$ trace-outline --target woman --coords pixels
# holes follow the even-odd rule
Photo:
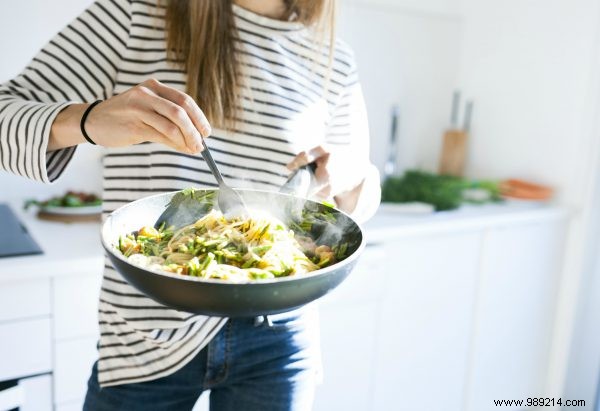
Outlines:
[[[148,0],[99,0],[48,43],[19,76],[0,87],[0,168],[40,181],[51,182],[61,175],[79,144],[94,144],[105,147],[103,196],[104,214],[146,195],[201,185],[216,185],[199,154],[205,137],[228,181],[235,186],[276,190],[286,179],[290,171],[313,160],[318,165],[316,175],[321,184],[318,196],[332,200],[342,209],[366,219],[379,202],[378,174],[368,159],[368,133],[363,100],[351,51],[344,44],[330,41],[333,28],[333,0],[225,0],[175,0],[158,5]],[[210,408],[218,410],[310,410],[319,361],[314,309],[308,308],[259,320],[252,318],[233,319],[206,317],[169,309],[149,299],[131,286],[106,262],[99,307],[99,359],[91,372],[85,410],[190,410],[203,390],[211,389]]]

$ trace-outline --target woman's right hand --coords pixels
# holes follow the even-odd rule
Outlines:
[[[184,153],[195,154],[203,150],[202,137],[208,137],[211,133],[211,127],[203,112],[192,98],[179,90],[167,86],[154,79],[150,79],[120,94],[105,100],[92,109],[85,122],[85,129],[88,135],[96,144],[107,147],[120,147],[147,142],[161,143]],[[85,141],[79,129],[79,122],[88,104],[76,104],[68,107],[59,113],[52,127],[48,151],[74,145]]]

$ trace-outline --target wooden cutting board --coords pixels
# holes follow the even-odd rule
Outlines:
[[[37,218],[42,220],[59,222],[66,223],[73,223],[92,222],[96,223],[101,221],[101,214],[73,215],[59,214],[53,213],[49,213],[42,211],[38,211]]]

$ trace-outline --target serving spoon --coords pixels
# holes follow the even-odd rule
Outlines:
[[[222,213],[227,216],[241,215],[248,214],[246,206],[241,196],[225,182],[218,168],[204,139],[202,141],[204,148],[201,153],[211,172],[217,181],[219,188],[217,195],[217,202]]]

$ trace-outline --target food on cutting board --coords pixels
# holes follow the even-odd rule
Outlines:
[[[68,191],[64,196],[57,196],[45,201],[40,201],[32,199],[26,201],[24,208],[27,209],[32,206],[38,206],[42,208],[63,207],[89,207],[93,206],[96,207],[102,204],[101,198],[92,193],[80,192],[72,191]]]
[[[270,215],[256,215],[251,218],[241,217],[227,218],[219,211],[213,210],[192,224],[176,230],[162,226],[157,229],[150,226],[143,227],[136,232],[121,236],[119,240],[118,249],[132,264],[146,268],[208,279],[219,279],[237,283],[305,274],[332,265],[346,257],[348,243],[334,245],[316,244],[309,234],[314,223],[325,218],[336,218],[326,213],[305,213],[302,223],[292,223],[290,227]]]

